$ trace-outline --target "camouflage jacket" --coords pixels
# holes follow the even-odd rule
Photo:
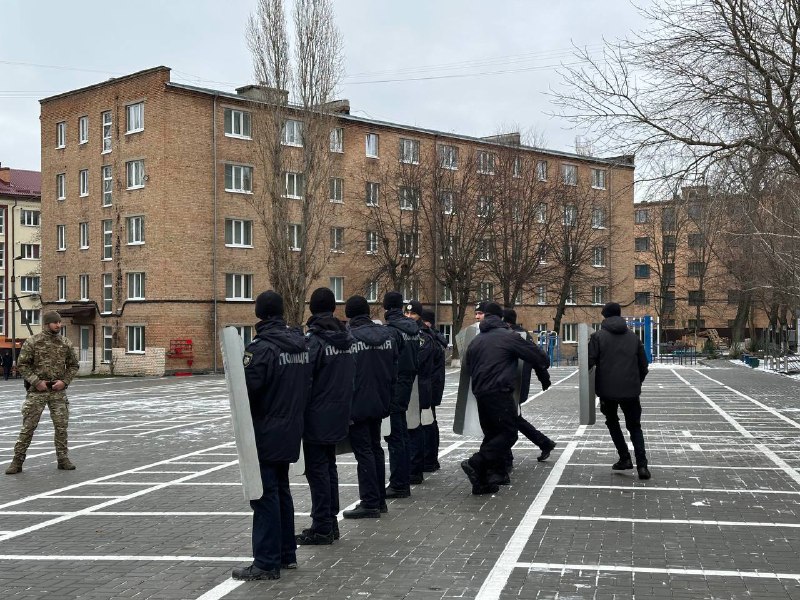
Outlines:
[[[71,342],[60,334],[44,331],[29,338],[25,341],[18,357],[17,366],[19,371],[27,382],[34,388],[41,381],[52,381],[61,380],[68,386],[78,372],[79,366],[77,356]]]

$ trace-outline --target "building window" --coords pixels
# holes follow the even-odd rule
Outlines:
[[[329,147],[331,152],[343,153],[343,128],[333,128],[330,133]]]
[[[131,133],[139,132],[144,130],[144,103],[142,102],[129,105],[126,108],[127,123],[126,134]]]
[[[677,248],[677,243],[676,236],[672,235],[665,235],[663,238],[663,246],[662,251],[665,256],[676,253]]]
[[[60,122],[56,124],[56,148],[66,148],[66,122]]]
[[[398,238],[398,254],[403,257],[411,257],[409,256],[419,257],[419,234],[415,233],[401,232]]]
[[[512,177],[518,178],[522,176],[522,163],[521,158],[517,156],[513,158],[512,165]]]
[[[689,306],[700,306],[704,304],[704,291],[700,290],[692,290],[688,292],[688,302]]]
[[[80,274],[79,277],[79,281],[80,301],[89,301],[89,274]]]
[[[304,182],[302,173],[291,172],[287,172],[284,174],[285,184],[285,197],[295,199],[302,199],[304,191]]]
[[[294,251],[300,251],[302,248],[302,243],[301,236],[302,230],[300,224],[288,224],[287,227],[287,233],[289,248]]]
[[[592,228],[597,229],[603,229],[607,227],[606,220],[606,209],[596,207],[592,209]]]
[[[649,209],[637,209],[634,211],[635,223],[638,224],[645,224],[649,222]]]
[[[665,285],[670,286],[675,286],[675,263],[664,263],[663,266],[663,280]]]
[[[127,276],[128,296],[128,300],[145,300],[145,272],[129,272]]]
[[[569,285],[565,302],[568,305],[575,305],[577,302],[577,293],[576,289],[574,285]]]
[[[635,240],[635,251],[639,252],[650,251],[650,237],[636,237]]]
[[[704,244],[704,237],[702,233],[689,233],[688,236],[688,247],[694,250],[701,249]]]
[[[21,259],[40,260],[40,244],[21,244]]]
[[[366,189],[365,200],[367,206],[378,206],[379,198],[380,184],[376,182],[371,182],[367,181],[366,184]]]
[[[670,313],[675,311],[676,306],[675,293],[674,291],[666,291],[663,300],[663,308],[664,312]]]
[[[226,300],[252,300],[252,275],[248,274],[227,273],[226,276]]]
[[[650,292],[635,292],[635,305],[642,306],[646,306],[650,305]]]
[[[5,243],[1,242],[0,243],[0,269],[4,269],[5,267]],[[0,296],[0,298],[4,298],[4,296]],[[4,330],[0,329],[0,332]]]
[[[438,152],[440,166],[445,169],[456,170],[458,167],[458,149],[456,146],[448,145],[440,145],[437,150]]]
[[[113,308],[112,306],[113,300],[113,291],[112,287],[113,275],[110,273],[105,273],[102,275],[103,291],[103,305],[102,312],[106,314],[111,313]]]
[[[377,280],[373,280],[368,283],[365,292],[365,297],[368,302],[377,302],[379,295],[379,289]]]
[[[20,287],[22,292],[27,293],[40,293],[40,276],[24,276],[20,278]]]
[[[62,200],[66,198],[66,174],[56,174],[56,196],[57,200]]]
[[[401,291],[403,296],[404,302],[417,299],[418,283],[412,280],[406,280],[402,287]]]
[[[452,291],[448,285],[442,285],[440,292],[440,303],[452,304]]]
[[[419,199],[419,190],[416,188],[405,186],[401,186],[399,190],[399,201],[401,210],[417,210]]]
[[[565,205],[563,215],[563,225],[570,227],[577,225],[577,207],[574,205]]]
[[[83,144],[88,142],[89,122],[88,116],[83,116],[78,119],[79,140],[79,144]]]
[[[103,253],[103,260],[111,260],[113,251],[112,240],[113,223],[111,219],[107,219],[102,221]]]
[[[493,248],[492,239],[484,238],[479,241],[478,250],[478,260],[486,262],[492,260],[493,256]]]
[[[484,281],[479,283],[478,296],[481,301],[487,300],[488,301],[493,300],[494,296],[494,286],[492,282],[486,282]]]
[[[21,312],[22,322],[31,325],[40,325],[40,310],[36,309],[23,309]]]
[[[333,291],[336,302],[344,302],[344,277],[338,276],[340,277],[329,277],[329,288]]]
[[[143,354],[145,351],[145,327],[141,325],[130,325],[126,327],[127,337],[127,353]]]
[[[343,178],[334,177],[329,179],[329,200],[332,202],[339,203],[343,203]]]
[[[452,324],[448,323],[438,323],[439,332],[444,336],[447,341],[448,347],[451,347],[453,338],[452,333]]]
[[[647,264],[636,264],[635,267],[635,279],[648,279],[650,276],[650,266]]]
[[[561,164],[561,180],[563,184],[572,186],[576,186],[578,182],[578,167],[575,165],[565,164]]]
[[[538,262],[543,265],[547,263],[549,248],[546,242],[540,242],[537,253],[538,257]]]
[[[577,342],[577,323],[563,323],[562,326],[562,342]]]
[[[591,184],[593,188],[598,189],[606,189],[606,181],[607,171],[603,169],[591,169]]]
[[[547,304],[547,290],[545,285],[538,285],[536,288],[536,296],[538,305],[543,305]]]
[[[379,138],[378,134],[372,133],[367,133],[365,139],[365,151],[367,157],[378,158],[379,154]]]
[[[242,339],[246,348],[253,340],[253,327],[248,325],[234,325],[233,327],[236,329],[239,335]]]
[[[688,262],[688,277],[699,277],[703,276],[705,269],[705,264],[702,262]]]
[[[112,349],[113,345],[113,331],[112,327],[108,326],[103,326],[103,348],[102,363],[112,363],[113,353]]]
[[[229,108],[224,108],[224,126],[225,136],[247,139],[251,139],[251,114],[245,111]]]
[[[56,243],[56,247],[57,251],[66,251],[66,225],[61,224],[56,226],[57,230]]]
[[[107,153],[112,151],[112,111],[105,111],[101,113],[102,129],[102,153]]]
[[[493,211],[493,198],[490,196],[479,196],[477,200],[477,216],[481,218],[491,218]]]
[[[83,250],[89,248],[89,222],[79,222],[79,248]]]
[[[378,250],[379,239],[378,232],[374,231],[366,231],[366,254],[377,254]]]
[[[537,180],[542,181],[547,181],[548,177],[548,162],[545,160],[538,160],[536,163],[536,176]]]
[[[592,296],[592,300],[593,304],[605,304],[607,295],[607,286],[593,286]]]
[[[101,168],[102,186],[102,206],[106,207],[112,205],[113,179],[112,170],[112,166],[106,165]]]
[[[605,267],[607,263],[607,249],[604,247],[595,247],[593,250],[593,259],[592,266],[597,267]]]
[[[676,211],[674,207],[666,207],[662,209],[662,231],[675,231],[677,224],[677,215]]]
[[[330,251],[333,252],[340,253],[344,252],[344,228],[340,227],[330,227]]]
[[[134,216],[126,218],[127,245],[135,245],[144,244],[145,240],[144,231],[144,216]]]
[[[401,138],[399,142],[399,146],[400,162],[412,164],[419,164],[420,141],[416,140]]]
[[[477,172],[481,174],[494,174],[495,170],[495,156],[493,153],[486,151],[477,151],[476,155],[477,167]]]
[[[144,167],[144,160],[134,160],[126,163],[127,181],[127,189],[134,189],[143,188],[145,180]]]
[[[236,219],[225,219],[225,242],[226,246],[235,247],[252,247],[252,221]]]
[[[702,329],[706,327],[705,323],[705,319],[688,319],[688,329]]]
[[[452,215],[454,212],[454,193],[451,191],[441,191],[439,194],[439,201],[441,209],[443,214],[448,215]]]
[[[233,164],[225,164],[225,191],[229,192],[244,193],[252,193],[252,167],[248,166]]]
[[[36,227],[40,226],[40,211],[36,210],[27,210],[23,209],[21,212],[21,225],[29,227]],[[2,233],[2,226],[0,223],[0,233]]]
[[[85,197],[89,195],[89,174],[88,170],[84,169],[79,171],[79,197]]]
[[[537,204],[535,210],[535,219],[536,223],[542,224],[546,223],[547,219],[547,204],[541,202]]]
[[[301,147],[303,146],[303,124],[301,121],[289,119],[284,122],[282,128],[282,136],[281,143],[288,146]]]

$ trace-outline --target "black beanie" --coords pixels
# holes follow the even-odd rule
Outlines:
[[[420,302],[416,300],[412,300],[405,304],[404,308],[404,312],[408,313],[412,313],[417,315],[421,317],[423,310],[422,306]]]
[[[345,314],[348,319],[363,315],[370,315],[370,309],[367,300],[362,296],[358,295],[354,295],[347,300],[345,306]]]
[[[512,325],[515,325],[517,321],[517,315],[515,309],[504,309],[502,315],[503,321]]]
[[[489,314],[497,316],[502,318],[503,314],[502,307],[498,304],[494,302],[488,302],[484,307],[483,311],[485,314]]]
[[[321,287],[313,291],[310,299],[309,306],[311,313],[314,314],[328,312],[334,312],[336,307],[336,302],[334,294],[329,288]]]
[[[264,320],[273,316],[283,316],[284,307],[282,297],[276,292],[270,290],[260,293],[256,300],[255,307],[255,314],[259,319]]]
[[[619,304],[615,302],[606,303],[601,311],[602,316],[605,318],[616,316],[621,316],[621,308]]]
[[[422,320],[430,324],[430,326],[435,326],[435,315],[434,311],[430,310],[424,310],[421,315]]]
[[[384,309],[387,310],[398,308],[399,309],[403,307],[403,296],[400,292],[396,291],[389,291],[384,295],[383,304]]]

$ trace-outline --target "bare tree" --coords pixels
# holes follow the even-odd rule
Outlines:
[[[331,0],[296,0],[293,14],[294,50],[291,54],[283,0],[258,0],[257,8],[248,23],[247,40],[253,59],[257,87],[254,105],[254,137],[257,141],[258,179],[249,198],[267,239],[265,257],[272,287],[284,297],[287,322],[302,323],[305,310],[305,301],[311,283],[320,276],[328,259],[326,248],[332,211],[329,195],[332,162],[329,150],[331,137],[336,121],[330,106],[341,74],[341,39],[335,25]],[[231,172],[231,178],[248,176],[246,172]]]

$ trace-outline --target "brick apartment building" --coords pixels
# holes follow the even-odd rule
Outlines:
[[[41,274],[40,263],[41,242],[40,237],[41,180],[40,173],[36,171],[14,169],[0,165],[0,300],[0,350],[4,352],[15,345],[18,350],[26,338],[41,331],[41,314],[40,291]]]
[[[270,286],[264,258],[265,241],[246,196],[259,190],[251,116],[253,85],[231,93],[171,82],[169,68],[157,67],[41,100],[42,192],[42,299],[47,308],[57,307],[69,321],[67,334],[80,345],[82,372],[155,375],[173,371],[222,369],[216,336],[220,327],[237,325],[246,341],[253,333],[253,297]],[[337,130],[331,141],[339,175],[331,183],[333,211],[330,260],[316,285],[330,285],[340,300],[365,291],[364,267],[372,258],[356,221],[365,200],[364,171],[382,161],[397,161],[404,144],[424,154],[445,145],[463,153],[481,151],[488,156],[503,144],[495,138],[475,138],[350,116],[348,103],[342,102],[336,112]],[[633,248],[633,159],[603,159],[519,146],[516,152],[542,172],[542,178],[593,181],[592,192],[609,209],[598,229],[619,248]],[[600,305],[611,298],[626,304],[633,302],[633,251],[610,253],[593,267],[606,283],[571,296],[563,319],[566,344],[574,337],[577,321],[598,322]],[[452,320],[446,294],[437,286],[430,263],[418,266],[418,288],[410,293],[437,310],[438,322],[448,334]],[[516,307],[525,325],[551,324],[556,310],[550,297],[524,294]],[[374,316],[381,316],[380,302],[386,287],[370,287]],[[482,289],[485,295],[495,295],[490,282]]]

